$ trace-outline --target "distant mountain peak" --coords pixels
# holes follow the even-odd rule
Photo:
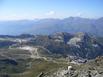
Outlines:
[[[14,35],[26,33],[29,34],[51,34],[57,32],[66,32],[73,33],[80,32],[84,32],[97,36],[103,36],[102,34],[103,32],[103,17],[102,17],[98,19],[80,18],[82,17],[67,17],[69,18],[59,19],[52,19],[54,18],[50,19],[48,17],[48,19],[32,20],[14,21],[6,21],[4,22],[0,21],[0,34],[9,35]]]

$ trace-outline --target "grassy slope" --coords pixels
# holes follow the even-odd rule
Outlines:
[[[31,69],[29,69],[23,73],[19,74],[15,74],[11,76],[14,77],[36,77],[42,72],[45,74],[51,74],[53,72],[57,71],[57,69],[62,68],[67,68],[68,64],[62,63],[55,63],[51,61],[47,61],[38,59],[39,60],[35,60],[33,61]]]

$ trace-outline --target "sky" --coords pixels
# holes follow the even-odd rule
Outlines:
[[[75,17],[94,18],[98,18],[103,17],[103,0],[0,0],[0,20],[15,20],[30,19],[34,19],[51,18],[61,18],[72,17],[70,16]]]

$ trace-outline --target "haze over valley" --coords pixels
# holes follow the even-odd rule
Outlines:
[[[46,35],[58,32],[67,32],[71,33],[82,32],[90,33],[92,35],[99,36],[103,36],[102,34],[103,32],[102,27],[103,29],[103,19],[102,17],[97,19],[82,18],[80,17],[67,17],[69,18],[61,19],[55,19],[51,18],[53,19],[47,18],[49,19],[31,20],[22,20],[6,21],[1,21],[0,24],[1,25],[0,28],[0,34],[3,35],[13,35],[28,34],[41,34]]]

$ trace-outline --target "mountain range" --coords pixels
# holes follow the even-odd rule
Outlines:
[[[102,77],[103,75],[103,38],[95,37],[87,33],[80,32],[78,33],[70,34],[72,33],[62,32],[57,32],[57,33],[46,35],[36,35],[24,34],[15,36],[9,35],[0,35],[0,77]]]
[[[92,35],[99,36],[103,36],[102,34],[103,32],[103,19],[102,17],[97,19],[82,18],[80,17],[67,17],[69,18],[60,19],[56,19],[50,18],[46,19],[42,19],[26,20],[15,20],[11,21],[13,20],[9,21],[0,21],[0,34],[5,35],[16,35],[25,33],[30,34],[43,34],[43,35],[47,34],[51,34],[57,32],[66,32],[73,33],[80,32],[84,32],[88,33]]]
[[[57,32],[59,33],[55,33],[50,35],[33,35],[25,34],[17,36],[11,36],[3,35],[5,36],[1,35],[0,38],[0,48],[11,48],[9,49],[14,48],[25,49],[31,51],[31,49],[36,50],[34,49],[38,49],[42,51],[43,53],[48,54],[50,52],[52,55],[57,54],[64,56],[70,56],[68,57],[72,56],[77,58],[92,59],[96,58],[98,56],[102,56],[103,54],[103,42],[102,44],[99,40],[98,42],[98,38],[92,36],[86,33],[81,32],[73,34],[65,32]]]

